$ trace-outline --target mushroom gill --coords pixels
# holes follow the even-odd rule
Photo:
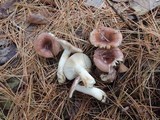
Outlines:
[[[113,66],[117,66],[116,65],[119,61],[123,61],[123,54],[119,48],[115,48],[107,49],[99,48],[97,49],[96,49],[94,53],[93,60],[95,64],[98,69],[104,72],[110,72]]]

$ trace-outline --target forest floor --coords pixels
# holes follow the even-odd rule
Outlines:
[[[85,6],[82,1],[68,0],[55,0],[54,4],[46,4],[37,0],[22,0],[5,9],[0,9],[0,13],[4,12],[0,20],[0,39],[9,39],[15,43],[17,47],[17,53],[15,57],[0,67],[0,75],[1,79],[0,86],[0,118],[8,120],[67,120],[71,119],[78,120],[147,120],[156,120],[160,118],[160,9],[156,8],[142,15],[137,15],[133,9],[131,9],[128,2],[107,2],[110,0],[105,0],[106,8],[97,8],[89,6]],[[71,99],[68,98],[70,88],[73,81],[68,80],[63,84],[58,84],[56,73],[60,54],[54,58],[47,59],[42,57],[36,53],[33,47],[33,42],[40,33],[45,32],[50,32],[56,35],[57,37],[62,38],[68,41],[72,44],[82,49],[92,60],[94,51],[97,48],[90,44],[89,38],[90,32],[98,26],[105,26],[120,30],[123,36],[123,40],[120,48],[124,55],[124,64],[129,68],[127,72],[118,74],[116,80],[112,83],[108,84],[100,80],[100,79],[95,73],[94,64],[91,74],[96,80],[96,86],[104,91],[107,95],[107,102],[103,103],[90,96],[80,93],[75,91]],[[30,24],[26,21],[30,13],[40,14],[44,16],[47,22],[41,25]],[[6,3],[6,0],[1,0],[0,4]]]

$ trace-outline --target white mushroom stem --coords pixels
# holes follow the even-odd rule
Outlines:
[[[88,87],[92,87],[95,83],[95,79],[91,76],[85,68],[79,65],[76,65],[75,69],[76,71],[79,75],[84,84],[84,86]]]
[[[106,82],[111,83],[115,80],[117,76],[116,73],[117,73],[115,69],[113,67],[112,70],[107,74],[101,74],[100,76],[101,80]]]
[[[90,88],[86,88],[85,86],[82,86],[78,84],[81,80],[80,77],[77,77],[74,81],[70,90],[69,97],[70,99],[72,97],[73,93],[75,90],[88,95],[92,96],[98,100],[104,103],[105,101],[106,103],[106,98],[107,96],[105,92],[98,88],[94,87]]]
[[[87,94],[94,97],[95,98],[100,101],[104,103],[105,101],[106,103],[106,99],[107,95],[106,96],[105,92],[98,88],[94,87],[90,88],[86,88],[85,86],[78,85],[75,87],[75,91],[76,90],[85,94]]]
[[[63,72],[63,68],[65,63],[69,56],[70,56],[71,52],[67,50],[64,50],[58,64],[57,75],[59,84],[60,83],[64,83],[66,79],[64,73]]]

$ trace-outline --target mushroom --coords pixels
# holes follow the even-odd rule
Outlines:
[[[79,76],[80,76],[81,79],[85,87],[93,87],[94,83],[95,85],[95,80],[88,72],[90,71],[91,67],[91,61],[88,56],[82,53],[77,53],[73,54],[73,55],[69,57],[64,66],[63,71],[64,69],[64,74],[68,80],[71,80]]]
[[[123,56],[124,58],[123,54],[119,48],[103,49],[105,48],[100,48],[96,49],[93,56],[93,60],[96,66],[99,70],[103,72],[108,73],[108,75],[104,76],[104,74],[101,74],[100,76],[103,81],[108,81],[108,80],[112,82],[116,77],[116,69],[115,71],[114,66],[116,66],[119,62],[123,61]]]
[[[35,39],[33,43],[35,51],[40,55],[46,58],[50,58],[57,55],[61,50],[60,44],[55,40],[59,39],[55,37],[55,36],[48,33],[42,33],[36,38],[38,39]]]
[[[121,32],[112,28],[106,27],[100,27],[98,28],[93,30],[90,34],[90,40],[91,44],[95,46],[96,47],[105,48],[110,49],[112,47],[117,47],[121,44],[122,40],[122,36]]]
[[[107,96],[105,92],[100,89],[93,86],[92,88],[88,88],[84,86],[77,84],[79,83],[81,78],[79,77],[77,77],[74,81],[70,90],[69,94],[69,98],[72,98],[73,93],[75,90],[88,95],[92,96],[98,100],[104,103],[105,101],[106,103],[106,98]]]
[[[63,71],[64,65],[66,61],[69,57],[71,53],[82,52],[83,52],[81,49],[74,46],[68,42],[64,40],[60,39],[56,39],[59,44],[63,47],[64,51],[62,54],[62,55],[59,61],[57,73],[58,81],[60,83],[64,83],[66,79],[64,74]],[[51,32],[50,35],[54,36]]]

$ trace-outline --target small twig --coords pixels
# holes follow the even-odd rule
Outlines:
[[[121,19],[124,23],[125,21],[125,24],[130,28],[128,29],[134,30],[132,28],[128,23],[125,18],[121,15],[119,13],[114,7],[109,0],[106,0],[107,3],[113,10]]]

